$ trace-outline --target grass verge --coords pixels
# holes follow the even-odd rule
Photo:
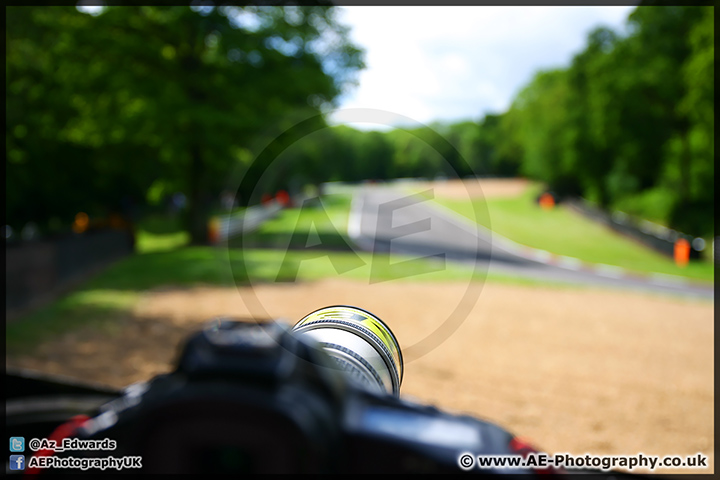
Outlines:
[[[283,210],[274,218],[267,221],[257,231],[243,235],[241,239],[237,238],[229,241],[230,247],[292,249],[312,247],[334,250],[350,250],[350,241],[347,235],[347,223],[352,197],[348,194],[334,194],[308,200],[300,206]]]
[[[550,210],[544,210],[534,202],[542,187],[534,186],[518,197],[510,198],[464,200],[435,198],[438,203],[480,224],[496,233],[517,243],[557,254],[576,258],[589,263],[597,263],[617,266],[639,273],[657,273],[684,277],[705,282],[712,282],[714,278],[714,264],[710,261],[692,261],[684,268],[677,266],[673,260],[584,217],[560,205]],[[487,208],[488,215],[475,216],[475,208],[482,212]]]
[[[184,247],[171,250],[140,253],[116,262],[76,291],[69,294],[50,305],[6,326],[6,340],[9,354],[25,353],[44,340],[84,326],[99,328],[111,327],[119,318],[130,313],[144,291],[162,287],[222,286],[226,287],[279,282],[299,282],[330,278],[336,278],[375,282],[408,281],[496,281],[528,285],[549,285],[545,281],[522,279],[500,275],[487,275],[484,271],[475,272],[469,267],[428,259],[351,251],[252,249],[243,250],[226,250],[214,247]]]
[[[6,340],[9,354],[26,352],[44,340],[71,330],[89,325],[100,328],[111,327],[121,317],[129,314],[144,291],[162,287],[190,287],[198,285],[235,286],[277,282],[311,281],[326,278],[337,278],[376,282],[403,281],[487,281],[517,284],[568,287],[563,284],[476,271],[471,267],[429,259],[353,251],[346,233],[351,195],[330,195],[319,203],[307,203],[302,207],[284,210],[274,219],[264,224],[258,231],[243,238],[243,249],[229,248],[187,246],[187,234],[183,232],[178,218],[162,217],[147,218],[138,228],[137,253],[115,263],[86,283],[78,290],[6,327]],[[506,235],[514,226],[513,215],[537,216],[530,193],[519,199],[494,200],[488,204],[494,228],[504,228]],[[556,217],[554,228],[565,228],[577,220],[568,213],[556,208],[539,224],[547,224],[549,218]],[[472,206],[469,202],[453,204],[442,199],[444,205],[472,214]],[[601,263],[612,263],[607,259]]]
[[[169,215],[153,214],[146,217],[139,222],[136,229],[136,251],[139,253],[144,253],[174,249],[188,244],[190,237],[187,231],[184,230],[181,222],[181,218],[177,215]]]

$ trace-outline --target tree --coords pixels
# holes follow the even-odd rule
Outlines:
[[[62,6],[45,9],[14,7],[8,8],[8,96],[17,95],[24,101],[8,107],[8,135],[13,134],[12,155],[18,165],[48,165],[47,145],[59,147],[54,161],[69,165],[83,151],[87,157],[86,171],[100,184],[109,184],[115,197],[126,183],[147,190],[153,183],[186,192],[189,202],[188,228],[194,243],[204,242],[208,202],[220,190],[233,166],[243,160],[237,150],[260,144],[259,135],[281,131],[299,120],[328,109],[362,66],[361,51],[348,41],[346,28],[338,24],[332,7],[222,7],[218,8],[158,7],[109,7],[95,17]],[[46,118],[55,119],[42,130],[22,128],[26,121],[42,123]],[[69,190],[69,179],[55,177],[40,180]],[[34,150],[31,146],[42,134],[51,141]],[[99,196],[99,188],[84,192],[85,201]],[[13,171],[19,178],[30,175],[28,166]],[[253,192],[239,192],[239,197],[247,202]],[[40,62],[25,53],[39,53]],[[18,21],[31,28],[20,28]],[[12,192],[19,199],[22,191]]]
[[[612,101],[610,97],[606,96],[605,79],[610,73],[605,62],[615,47],[619,37],[614,31],[605,27],[598,27],[589,34],[587,47],[574,57],[568,72],[568,93],[567,106],[568,120],[566,124],[569,140],[566,156],[567,161],[573,165],[578,181],[578,190],[587,198],[605,207],[609,206],[610,200],[605,180],[613,165],[613,157],[610,152],[612,145],[607,142],[605,132],[608,126],[604,122],[607,105]]]
[[[570,92],[567,70],[555,70],[538,73],[533,80],[519,95],[514,107],[520,115],[520,120],[517,134],[524,152],[521,172],[528,176],[542,181],[561,194],[578,194],[577,166],[573,148],[573,129],[570,123]]]
[[[689,86],[686,67],[692,56],[691,34],[701,20],[703,8],[688,6],[657,6],[646,4],[637,8],[629,17],[630,35],[617,43],[603,70],[614,72],[612,82],[606,82],[607,97],[612,99],[605,107],[613,163],[613,168],[606,177],[606,183],[613,206],[658,219],[689,233],[697,233],[702,217],[709,218],[708,192],[713,191],[707,183],[702,189],[706,200],[697,203],[692,192],[692,172],[698,170],[707,175],[709,156],[705,153],[699,157],[691,150],[692,110],[682,107],[683,100],[689,97]],[[701,82],[712,84],[707,68],[699,77]]]
[[[681,77],[685,85],[685,93],[677,106],[678,115],[688,120],[687,130],[674,138],[668,152],[670,165],[679,165],[679,181],[675,185],[668,183],[669,188],[677,187],[682,196],[672,209],[670,222],[681,230],[704,236],[714,236],[713,212],[714,208],[714,22],[713,7],[702,7],[698,18],[691,28],[688,38],[690,50],[687,60],[682,64]]]
[[[464,177],[472,175],[476,173],[472,167],[473,162],[477,157],[479,153],[479,131],[477,127],[477,123],[469,121],[464,121],[445,125],[441,124],[436,125],[434,129],[450,143],[444,146],[441,153],[450,170],[445,174],[451,177]],[[451,144],[454,149],[450,148]]]

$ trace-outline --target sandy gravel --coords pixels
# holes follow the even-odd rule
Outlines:
[[[440,182],[419,182],[413,185],[419,188],[423,188],[432,189],[436,197],[440,197],[456,199],[479,198],[491,198],[514,197],[524,192],[531,183],[527,180],[520,178],[499,178],[495,179],[489,179],[467,180],[453,179]]]
[[[450,283],[446,284],[387,282],[368,286],[367,282],[334,280],[292,284],[267,284],[250,289],[220,288],[169,289],[147,292],[133,313],[117,320],[111,331],[99,332],[88,329],[68,334],[42,346],[35,355],[8,359],[8,364],[123,386],[168,370],[175,358],[178,343],[191,331],[215,315],[283,317],[293,322],[315,309],[330,304],[355,304],[374,312],[391,326],[408,356],[402,389],[405,397],[498,422],[515,433],[529,438],[545,451],[602,454],[691,455],[701,451],[710,457],[710,474],[713,470],[713,303],[614,291],[560,289],[486,284],[469,314],[453,335],[436,348],[424,354],[418,346],[435,337],[463,297],[468,284]]]
[[[111,328],[101,332],[89,328],[70,333],[41,346],[34,355],[7,359],[9,364],[101,382],[120,387],[170,370],[182,339],[209,319],[221,314],[242,318],[284,318],[293,323],[312,310],[331,304],[351,304],[366,308],[387,322],[398,337],[406,357],[403,397],[495,421],[549,452],[606,454],[691,455],[701,452],[710,458],[710,469],[696,473],[714,473],[713,302],[605,290],[544,288],[498,284],[474,285],[480,295],[476,303],[464,301],[468,283],[366,282],[330,279],[321,281],[293,284],[269,284],[244,289],[205,287],[148,291],[132,313],[115,319]],[[427,184],[437,196],[455,198],[516,196],[530,184],[522,179],[491,179],[478,182],[453,180]],[[456,319],[464,320],[449,338],[430,351],[424,346],[443,339]],[[469,307],[469,314],[453,315],[459,305]],[[683,470],[659,470],[670,474]]]

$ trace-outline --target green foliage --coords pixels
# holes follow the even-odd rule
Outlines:
[[[529,189],[522,195],[512,198],[480,199],[472,200],[436,199],[436,201],[481,224],[502,236],[518,243],[557,254],[579,259],[585,262],[612,265],[645,274],[656,273],[686,277],[690,279],[708,282],[714,279],[714,265],[710,262],[692,262],[685,268],[678,267],[671,258],[649,249],[619,234],[560,205],[548,211],[541,208],[535,201],[543,186],[538,185]],[[476,209],[487,209],[489,218],[475,218]],[[647,198],[637,198],[638,202],[652,199],[650,193]]]
[[[480,175],[524,175],[543,182],[559,194],[580,195],[608,209],[625,207],[690,234],[713,236],[714,170],[714,19],[712,7],[654,6],[645,2],[629,16],[627,36],[601,26],[589,33],[586,46],[565,69],[538,72],[504,113],[487,114],[480,120],[397,129],[386,132],[362,132],[346,126],[328,127],[322,116],[363,65],[360,51],[348,41],[347,29],[336,21],[332,7],[233,7],[207,8],[109,7],[95,17],[70,8],[9,7],[7,35],[7,222],[57,219],[68,224],[77,211],[102,212],[121,209],[131,199],[158,204],[170,193],[182,190],[190,200],[185,222],[194,243],[205,239],[206,218],[219,193],[240,173],[243,179],[236,197],[244,206],[281,189],[296,193],[325,181]],[[306,131],[274,142],[300,123]],[[261,152],[265,152],[268,165],[255,165]]]
[[[52,216],[71,217],[78,211],[118,209],[123,196],[138,200],[180,190],[188,196],[189,207],[186,225],[194,242],[203,241],[207,214],[213,199],[225,186],[230,173],[252,158],[246,149],[331,105],[362,66],[361,52],[347,40],[347,29],[336,21],[333,7],[224,7],[205,9],[182,7],[106,7],[100,15],[90,16],[70,7],[8,7],[7,12],[7,109],[6,136],[8,140],[7,213],[9,222],[43,221]],[[247,191],[237,195],[245,203],[251,196]]]
[[[574,188],[578,183],[572,141],[573,127],[569,120],[570,95],[567,72],[560,70],[539,73],[530,85],[521,92],[516,103],[516,107],[521,118],[519,133],[523,146],[523,158],[521,172],[528,177],[543,180],[561,194],[577,193]]]
[[[713,236],[714,161],[713,72],[714,63],[712,7],[666,6],[640,6],[628,18],[630,34],[623,38],[604,26],[589,33],[587,47],[575,56],[569,68],[538,73],[516,98],[511,109],[503,116],[505,149],[521,157],[521,174],[544,182],[560,194],[579,194],[607,208],[629,208],[642,216],[662,221],[686,233],[702,236]]]

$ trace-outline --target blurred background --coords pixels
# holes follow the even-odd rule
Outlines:
[[[713,446],[714,110],[714,8],[652,5],[583,8],[473,7],[234,7],[198,1],[187,7],[7,7],[6,12],[6,335],[8,364],[120,386],[169,370],[177,343],[212,315],[298,319],[318,307],[352,302],[381,316],[409,346],[433,334],[474,284],[483,289],[455,336],[407,368],[405,392],[422,400],[496,420],[556,451],[628,454],[712,453]],[[389,192],[425,195],[437,214],[480,227],[494,246],[441,265],[424,258],[395,268],[376,268],[378,232],[363,231],[368,208]],[[389,113],[385,122],[358,122],[345,108],[368,108]],[[434,242],[441,253],[454,232],[436,230]],[[386,254],[398,259],[414,252],[408,245]],[[450,35],[433,36],[429,20]]]

